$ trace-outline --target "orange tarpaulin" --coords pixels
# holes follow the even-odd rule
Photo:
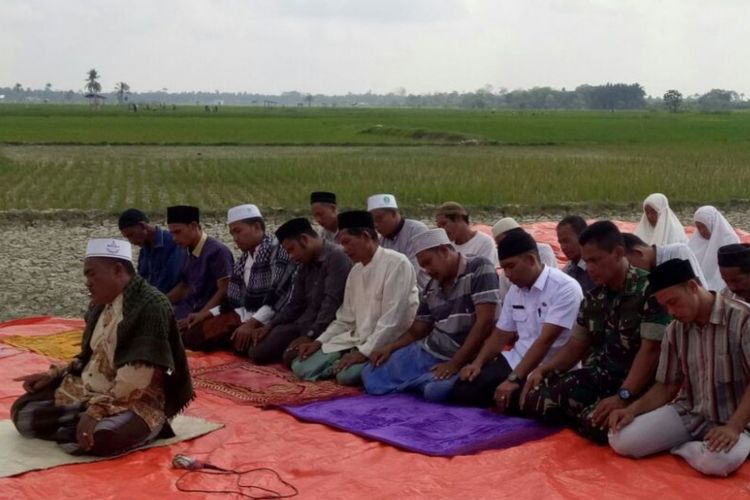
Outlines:
[[[90,464],[70,465],[0,480],[0,498],[126,498],[161,499],[182,495],[174,485],[182,473],[169,466],[175,453],[184,453],[226,468],[272,467],[301,492],[299,498],[349,499],[354,498],[458,498],[601,499],[642,498],[679,499],[690,497],[725,499],[750,498],[750,465],[746,464],[728,479],[708,478],[690,468],[682,459],[666,454],[642,460],[631,460],[617,456],[609,448],[595,445],[566,430],[553,436],[509,449],[485,451],[476,455],[446,458],[424,457],[316,424],[302,424],[284,412],[237,405],[220,397],[200,391],[186,413],[226,424],[225,428],[190,442],[138,452],[117,459]],[[21,384],[11,378],[47,368],[51,359],[27,352],[0,358],[0,418],[7,418],[12,401],[22,393]],[[5,335],[46,335],[82,327],[82,321],[42,317],[0,323],[0,343]],[[553,222],[523,226],[539,240],[552,244],[560,259]],[[229,353],[191,356],[191,367],[211,366],[236,359]],[[231,489],[225,478],[211,476],[200,482],[204,488]],[[185,498],[202,498],[210,495],[194,493]],[[621,228],[632,231],[634,224],[622,223]],[[747,233],[741,234],[743,241],[749,241]]]
[[[486,451],[476,455],[450,458],[434,458],[406,452],[316,424],[303,424],[283,412],[238,405],[216,396],[201,392],[186,413],[226,424],[225,428],[193,441],[134,453],[118,459],[90,464],[70,465],[0,480],[0,498],[79,498],[84,493],[93,498],[123,498],[132,497],[161,499],[179,495],[175,483],[182,473],[171,468],[170,463],[174,453],[184,453],[224,467],[271,467],[299,489],[301,498],[504,498],[563,498],[568,499],[649,498],[676,499],[695,496],[716,499],[735,499],[750,496],[750,465],[746,465],[728,479],[707,478],[692,469],[680,458],[666,455],[636,461],[619,457],[608,448],[592,444],[567,430],[553,436],[510,449]],[[51,360],[31,352],[0,359],[0,418],[7,418],[12,401],[22,392],[20,383],[11,381],[14,376],[45,369]],[[11,322],[13,333],[52,333],[50,324],[62,331],[83,326],[80,321],[62,321],[57,318],[35,318],[25,325],[23,320]],[[191,357],[190,364],[197,367],[226,362],[233,357],[226,353]],[[223,478],[212,477],[201,481],[201,485],[220,489],[229,487]],[[0,339],[7,329],[4,322],[0,327]],[[202,498],[201,494],[194,493],[188,498]]]

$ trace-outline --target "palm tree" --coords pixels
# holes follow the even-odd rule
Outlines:
[[[52,88],[52,84],[50,83],[46,83],[45,86],[45,92],[50,92]]]
[[[130,93],[130,86],[125,82],[118,82],[115,87],[115,91],[117,95],[118,103],[122,104],[125,101],[129,98],[127,97]]]
[[[23,88],[22,84],[18,83],[16,83],[13,88],[14,92],[20,92],[24,89]]]
[[[88,72],[87,78],[85,79],[86,83],[84,87],[90,94],[98,94],[101,90],[101,84],[97,81],[100,77],[96,69],[90,69]]]

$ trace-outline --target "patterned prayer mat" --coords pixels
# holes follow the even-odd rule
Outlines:
[[[312,402],[336,397],[356,395],[360,393],[359,389],[342,386],[332,381],[310,382],[300,380],[291,372],[280,365],[258,366],[246,361],[239,361],[221,365],[192,369],[194,387],[231,400],[237,403],[262,407]]]
[[[507,448],[546,437],[560,430],[556,427],[548,426],[529,419],[500,415],[484,409],[453,406],[427,402],[421,398],[410,394],[391,394],[382,396],[363,395],[352,397],[292,406],[285,405],[281,408],[302,421],[319,423],[410,451],[432,456],[451,456],[473,454],[483,450]]]
[[[28,350],[49,357],[65,361],[70,360],[80,352],[80,348],[82,337],[82,330],[72,330],[50,335],[34,336],[16,335],[0,337],[0,341],[8,345]]]

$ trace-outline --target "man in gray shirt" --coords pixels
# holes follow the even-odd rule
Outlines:
[[[410,260],[417,274],[417,283],[420,291],[424,289],[430,277],[420,268],[416,255],[415,248],[412,242],[413,237],[426,232],[428,228],[424,223],[411,219],[407,219],[401,216],[395,196],[388,194],[378,194],[368,197],[367,209],[372,214],[376,230],[380,235],[380,246],[404,254]]]
[[[296,356],[299,346],[315,340],[336,317],[336,313],[343,300],[346,281],[352,265],[351,261],[340,246],[326,241],[314,231],[308,219],[304,218],[297,218],[288,221],[277,229],[276,236],[280,243],[293,260],[301,264],[294,279],[292,295],[289,301],[273,318],[269,323],[253,331],[250,346],[247,350],[248,357],[257,364],[265,364],[277,362],[283,359],[288,366]]]

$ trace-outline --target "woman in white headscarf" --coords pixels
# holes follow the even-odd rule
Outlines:
[[[660,246],[672,243],[687,243],[688,239],[686,235],[683,227],[678,218],[670,208],[668,200],[666,196],[660,193],[655,193],[650,195],[644,200],[643,207],[644,212],[640,221],[634,233],[649,245],[656,245]]]
[[[696,231],[690,240],[688,245],[695,255],[704,273],[709,291],[721,291],[726,285],[722,279],[720,274],[717,257],[719,248],[725,245],[739,243],[740,239],[732,227],[722,214],[714,206],[702,206],[694,213],[694,220]]]

